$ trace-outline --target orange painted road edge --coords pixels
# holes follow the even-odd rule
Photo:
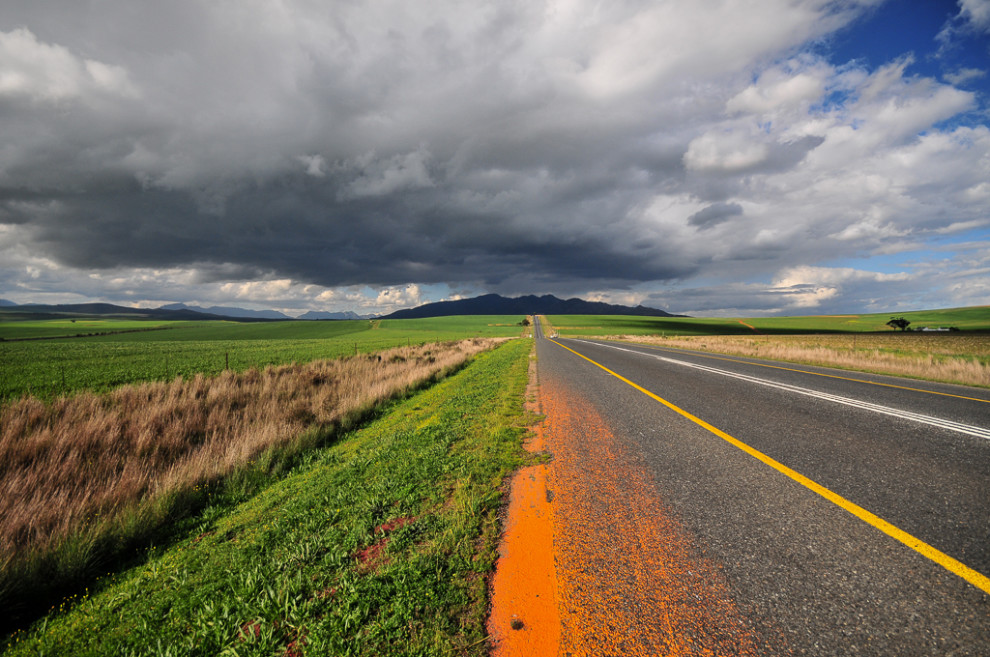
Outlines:
[[[487,624],[488,634],[492,641],[492,654],[496,657],[544,655],[557,655],[559,647],[561,626],[559,615],[556,573],[553,554],[552,512],[547,490],[548,467],[541,464],[520,469],[512,477],[502,539],[499,548],[499,557],[491,586],[491,611]],[[538,411],[535,359],[530,360],[530,382],[526,397],[535,401],[527,404],[528,410]],[[524,447],[535,454],[544,450],[542,426],[538,424]]]
[[[550,341],[584,359],[687,419],[704,428],[715,435],[840,507],[870,525],[953,573],[984,592],[990,594],[990,578],[902,530],[883,519],[744,443],[604,366],[555,340]]]

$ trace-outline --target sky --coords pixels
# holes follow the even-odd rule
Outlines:
[[[0,298],[20,303],[108,302],[148,308],[174,302],[276,309],[294,316],[309,310],[383,313],[428,302],[485,294],[546,294],[652,307],[699,316],[754,316],[888,312],[990,304],[990,0],[498,0],[491,2],[380,0],[5,0],[0,8]]]

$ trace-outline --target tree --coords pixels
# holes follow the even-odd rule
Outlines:
[[[906,331],[908,326],[910,325],[910,321],[907,320],[902,317],[898,318],[891,318],[886,324],[891,327],[897,329],[904,331]]]

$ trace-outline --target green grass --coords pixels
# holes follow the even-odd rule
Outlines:
[[[903,313],[895,313],[887,315],[875,315],[876,320],[886,322],[892,317],[903,317],[911,322],[911,328],[923,326],[935,327],[942,326],[954,326],[963,331],[985,331],[990,330],[990,306],[977,306],[951,309],[918,311]]]
[[[554,315],[547,318],[563,337],[590,335],[729,335],[823,333],[892,332],[886,324],[892,317],[903,317],[911,322],[911,328],[926,326],[954,326],[963,331],[990,331],[990,306],[894,313],[824,316],[769,317],[759,318],[661,318],[626,316],[600,316]]]
[[[135,332],[114,336],[98,336],[95,342],[114,342],[118,341],[144,343],[149,342],[187,342],[210,341],[307,340],[321,339],[364,332],[370,329],[369,322],[361,320],[306,322],[301,321],[267,322],[203,321],[175,323],[168,331],[150,332]]]
[[[484,655],[489,650],[485,639],[486,577],[495,565],[500,487],[506,474],[522,462],[523,404],[530,340],[515,340],[481,356],[456,375],[391,407],[388,414],[330,447],[306,451],[290,473],[245,502],[228,487],[197,518],[186,523],[185,537],[171,548],[147,551],[138,565],[94,583],[86,594],[67,600],[29,629],[9,637],[5,655],[290,655],[294,646],[311,655]],[[378,557],[366,558],[368,548],[382,546]],[[391,530],[384,525],[399,520]]]
[[[81,390],[103,392],[125,384],[200,374],[215,375],[227,368],[239,370],[365,353],[408,344],[496,336],[516,337],[522,333],[521,316],[473,316],[415,320],[288,322],[143,322],[132,320],[102,320],[96,322],[106,334],[74,338],[0,342],[0,401],[28,394],[47,399]],[[66,319],[37,322],[0,322],[0,331],[21,331],[21,337],[38,337],[65,327]]]
[[[9,340],[50,338],[57,337],[78,337],[115,332],[157,330],[182,326],[187,322],[144,320],[101,319],[96,318],[72,320],[67,319],[51,320],[35,320],[15,321],[0,315],[0,339]]]

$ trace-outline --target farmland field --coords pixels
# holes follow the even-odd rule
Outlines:
[[[81,390],[106,391],[125,384],[156,380],[163,381],[197,374],[216,375],[228,368],[236,371],[371,352],[398,346],[477,337],[514,337],[522,334],[521,316],[473,316],[407,320],[361,320],[306,322],[171,322],[124,320],[78,320],[72,325],[66,320],[19,322],[0,322],[0,336],[7,337],[0,345],[0,401],[28,394],[47,399]],[[30,340],[65,334],[66,326],[77,327],[77,333],[103,333],[79,337]]]
[[[140,320],[110,319],[105,318],[73,319],[31,320],[17,321],[0,315],[0,339],[11,340],[68,337],[79,337],[110,333],[159,330],[178,327],[196,322],[172,321]]]

